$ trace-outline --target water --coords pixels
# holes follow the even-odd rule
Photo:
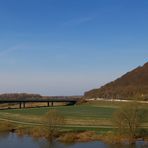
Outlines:
[[[8,133],[6,134],[1,134],[0,137],[0,148],[148,148],[148,143],[141,141],[137,141],[136,145],[129,146],[127,145],[109,145],[102,142],[97,142],[79,143],[67,145],[57,142],[56,141],[51,144],[46,140],[42,138],[43,139],[36,139],[29,136],[18,136],[14,133]]]

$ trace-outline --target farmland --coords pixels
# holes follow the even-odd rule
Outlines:
[[[124,104],[123,103],[117,102],[116,102],[95,101],[91,102],[88,102],[84,104],[80,105],[70,106],[65,106],[45,107],[36,108],[16,109],[4,110],[0,110],[0,120],[4,120],[15,123],[15,124],[32,125],[30,126],[37,125],[41,125],[42,123],[42,117],[50,110],[57,110],[65,117],[66,121],[64,128],[71,129],[69,128],[76,129],[83,129],[87,130],[92,129],[96,130],[101,128],[103,130],[112,128],[112,117],[113,113],[117,110],[117,108]],[[140,104],[139,102],[139,106],[142,113],[143,111],[143,122],[142,126],[146,128],[148,127],[148,104]]]

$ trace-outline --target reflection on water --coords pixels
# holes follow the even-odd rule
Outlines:
[[[130,146],[126,145],[109,145],[102,142],[94,142],[82,143],[78,143],[71,145],[65,145],[55,141],[52,143],[50,143],[46,140],[42,138],[43,139],[37,139],[27,136],[18,136],[14,133],[9,133],[11,134],[1,134],[0,137],[0,148],[84,148],[82,147],[87,148],[148,148],[148,143],[141,141],[142,142],[138,141],[135,145]]]

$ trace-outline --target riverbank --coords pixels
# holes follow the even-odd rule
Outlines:
[[[58,140],[53,140],[52,143],[44,138],[34,138],[30,136],[26,135],[22,136],[20,136],[14,133],[2,133],[4,134],[0,134],[0,147],[3,148],[12,148],[10,147],[21,148],[19,147],[24,148],[84,148],[109,148],[107,147],[116,148],[144,148],[148,147],[148,142],[140,141],[136,141],[136,143],[132,145],[124,144],[111,144],[100,141],[85,142],[69,143],[63,143],[56,141]]]
[[[130,143],[131,141],[128,140],[131,138],[126,135],[127,136],[120,136],[113,131],[106,132],[102,134],[101,135],[98,130],[98,134],[96,131],[91,131],[87,130],[83,131],[67,131],[61,130],[53,134],[53,138],[60,142],[65,143],[70,143],[85,142],[100,141],[112,144],[121,143]],[[51,139],[50,134],[49,134],[47,129],[46,128],[42,128],[37,127],[30,129],[20,129],[16,130],[16,133],[19,135],[29,135],[36,138],[45,138],[49,140]],[[140,139],[140,140],[148,142],[148,135],[143,136],[137,135],[138,136],[134,138],[136,139],[132,139],[132,142],[135,142],[136,141]]]
[[[107,131],[101,134],[101,132],[97,131],[83,130],[85,131],[79,130],[69,130],[61,129],[52,135],[53,136],[52,138],[62,143],[69,144],[71,143],[86,142],[101,141],[106,143],[113,144],[124,143],[128,144],[129,137],[125,136],[120,136],[116,134],[115,133],[112,129],[112,131]],[[9,132],[14,132],[19,136],[23,136],[27,135],[38,139],[43,138],[45,138],[50,141],[51,139],[50,135],[47,128],[39,126],[32,127],[24,126],[17,126],[14,124],[13,124],[6,122],[2,121],[4,122],[0,122],[0,133]],[[143,141],[148,142],[148,135],[144,135],[146,136],[140,137],[140,136],[132,140],[135,141],[139,140]]]
[[[54,134],[54,138],[59,141],[67,143],[72,142],[77,142],[100,141],[105,141],[109,143],[116,143],[127,141],[129,138],[126,136],[120,136],[115,133],[112,122],[112,115],[119,107],[123,105],[123,102],[117,102],[95,101],[91,101],[84,104],[72,106],[59,106],[55,107],[37,108],[16,109],[10,110],[0,110],[0,121],[3,122],[0,127],[0,131],[15,131],[19,135],[28,135],[39,138],[42,137],[49,138],[49,134],[47,130],[42,122],[42,118],[48,111],[52,110],[56,110],[60,112],[64,116],[65,120],[65,124],[61,126],[56,134]],[[139,133],[134,140],[138,140],[139,138],[143,140],[147,141],[148,137],[148,116],[146,116],[148,113],[148,104],[140,104],[140,111],[145,112],[145,116],[143,116],[143,120],[141,126],[142,130]]]

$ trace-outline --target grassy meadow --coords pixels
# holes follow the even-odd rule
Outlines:
[[[63,127],[63,129],[72,130],[93,130],[97,131],[104,132],[108,131],[112,129],[112,117],[113,113],[117,110],[117,108],[124,104],[121,102],[114,102],[98,101],[94,101],[92,102],[88,102],[84,104],[72,106],[64,106],[46,107],[34,108],[16,109],[4,110],[0,110],[0,120],[4,121],[8,121],[19,125],[30,126],[40,126],[42,123],[42,119],[45,114],[50,110],[54,110],[53,109],[57,110],[65,117],[66,123]],[[140,109],[143,113],[143,122],[142,126],[146,128],[148,128],[148,104],[139,104]]]

